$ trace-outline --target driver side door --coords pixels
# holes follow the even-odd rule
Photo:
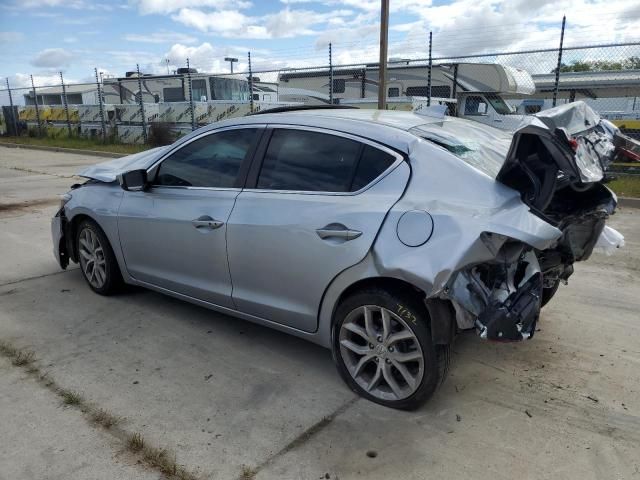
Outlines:
[[[118,224],[120,241],[128,273],[135,279],[145,284],[232,309],[231,284],[226,249],[227,222],[244,181],[245,172],[252,157],[261,129],[255,126],[248,127],[235,127],[206,133],[180,146],[149,170],[152,185],[144,191],[125,191],[119,211]]]

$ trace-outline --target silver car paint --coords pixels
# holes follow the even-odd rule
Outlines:
[[[517,192],[504,186],[462,162],[444,149],[406,132],[409,127],[437,121],[407,113],[367,111],[348,111],[359,119],[342,118],[334,112],[260,115],[218,124],[194,132],[190,138],[228,125],[270,123],[313,126],[373,139],[408,155],[412,171],[406,193],[389,211],[373,245],[359,262],[359,255],[349,258],[355,264],[338,273],[325,289],[318,314],[318,328],[313,332],[307,331],[313,324],[307,317],[296,324],[292,315],[286,321],[256,309],[257,315],[204,301],[191,295],[135,279],[129,275],[118,236],[116,218],[123,192],[116,183],[90,185],[73,191],[71,200],[64,209],[69,220],[79,214],[89,214],[102,226],[114,249],[125,279],[129,283],[143,285],[186,300],[301,336],[325,346],[330,346],[332,311],[341,293],[350,285],[365,278],[390,277],[408,281],[423,289],[430,296],[436,296],[451,274],[463,265],[489,258],[492,253],[479,239],[483,230],[500,233],[540,248],[550,245],[559,237],[560,231],[530,213]],[[408,247],[398,240],[396,229],[397,223],[403,212],[417,209],[425,210],[431,214],[434,224],[432,237],[420,247]],[[184,139],[169,149],[134,159],[131,164],[124,160],[102,164],[97,170],[86,169],[82,175],[113,182],[117,174],[135,168],[149,168],[165,153],[184,143]],[[301,241],[297,251],[286,253],[299,256],[314,255]],[[278,282],[280,278],[261,275],[262,282]],[[304,293],[306,286],[302,280],[292,287]],[[381,212],[377,205],[365,205],[358,208]],[[271,262],[287,267],[284,258],[272,258]],[[401,173],[407,178],[407,163],[395,176]],[[246,192],[248,201],[257,192]],[[313,222],[313,226],[321,227],[323,222]],[[275,235],[273,240],[281,239],[281,235]],[[161,253],[157,252],[157,260],[161,260]],[[377,222],[383,220],[379,213]],[[463,184],[464,192],[458,190]],[[318,262],[327,260],[319,257]],[[233,212],[230,219],[234,223]]]
[[[155,285],[226,307],[233,308],[231,297],[231,282],[226,251],[227,222],[240,189],[196,189],[180,187],[154,187],[148,191],[139,192],[125,191],[118,215],[118,227],[120,243],[128,272],[136,280]],[[208,217],[223,224],[216,228],[195,226],[192,221]]]
[[[410,174],[410,168],[399,154],[386,150],[397,158],[395,166],[373,184],[359,192],[344,194],[316,192],[295,192],[264,190],[244,190],[238,197],[229,221],[227,247],[233,287],[233,301],[239,310],[256,316],[275,319],[284,324],[308,332],[316,332],[318,324],[318,308],[327,286],[338,273],[362,260],[370,249],[387,212],[401,196]],[[333,224],[362,233],[357,238],[347,239],[331,237],[321,238],[317,231]]]

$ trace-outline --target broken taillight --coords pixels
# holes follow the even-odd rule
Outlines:
[[[569,138],[569,144],[573,151],[576,152],[578,148],[578,142],[575,138],[571,138],[570,140]]]

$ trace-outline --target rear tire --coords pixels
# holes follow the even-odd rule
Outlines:
[[[95,221],[85,218],[78,227],[76,237],[76,244],[80,269],[89,287],[95,292],[101,295],[110,295],[116,292],[122,284],[122,279],[118,264],[107,237]]]
[[[350,296],[340,303],[335,313],[332,352],[339,373],[352,390],[371,401],[388,407],[407,410],[416,409],[428,400],[445,379],[450,364],[450,345],[433,345],[430,330],[430,319],[422,300],[412,293],[397,289],[392,290],[376,287],[369,287]]]

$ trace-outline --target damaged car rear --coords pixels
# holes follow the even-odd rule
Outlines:
[[[80,173],[89,180],[68,192],[52,224],[54,254],[64,269],[70,261],[77,262],[90,288],[102,295],[114,293],[120,283],[137,285],[307,339],[331,349],[338,371],[350,388],[369,400],[394,408],[414,409],[427,400],[446,377],[450,346],[459,330],[475,329],[481,338],[496,341],[518,341],[532,337],[542,308],[573,273],[573,263],[588,259],[595,247],[615,248],[622,245],[622,237],[604,223],[616,208],[616,196],[605,186],[607,168],[623,143],[618,130],[583,103],[575,102],[526,118],[515,132],[508,133],[482,124],[436,114],[333,108],[270,112],[216,123],[198,130],[169,146],[97,165]]]
[[[605,221],[616,210],[616,196],[603,184],[606,170],[617,154],[615,145],[620,134],[617,128],[601,118],[583,102],[576,102],[528,117],[513,135],[506,135],[504,140],[495,137],[487,148],[481,135],[469,135],[469,129],[459,137],[438,137],[442,132],[431,133],[430,127],[417,129],[423,137],[440,144],[506,186],[518,192],[522,202],[528,209],[527,219],[532,224],[519,235],[509,235],[488,229],[479,234],[479,241],[467,252],[480,257],[466,265],[457,265],[439,296],[453,302],[459,327],[475,327],[482,338],[501,341],[518,341],[533,336],[541,308],[550,301],[561,283],[566,283],[573,272],[573,263],[588,259],[605,228]],[[532,220],[533,216],[546,222],[540,230]],[[536,236],[534,242],[528,235]]]

